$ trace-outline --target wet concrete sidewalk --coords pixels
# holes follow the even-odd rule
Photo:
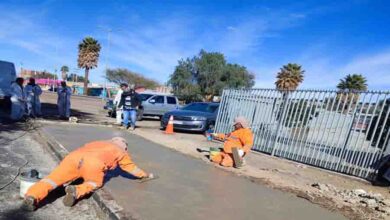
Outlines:
[[[271,189],[204,163],[203,161],[175,152],[127,132],[109,128],[77,125],[60,125],[56,126],[47,126],[43,128],[44,132],[50,134],[66,148],[70,151],[87,142],[95,140],[108,139],[114,136],[121,136],[127,139],[129,143],[129,149],[135,162],[142,168],[159,175],[159,179],[143,183],[139,183],[128,178],[120,177],[111,178],[105,186],[113,195],[117,202],[130,212],[135,213],[143,219],[235,219],[279,219],[317,219],[345,219],[341,214],[331,212],[292,195]]]

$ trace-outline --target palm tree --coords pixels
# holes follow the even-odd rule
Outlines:
[[[78,67],[80,68],[84,68],[85,70],[84,85],[84,92],[83,90],[84,95],[87,95],[88,84],[89,74],[89,70],[97,67],[98,63],[99,55],[101,48],[101,47],[98,41],[91,37],[86,37],[79,43],[78,47],[79,51],[78,56]]]
[[[339,107],[343,112],[343,113],[347,113],[349,108],[353,110],[360,98],[360,94],[359,92],[367,91],[368,87],[367,81],[365,77],[363,75],[359,74],[348,74],[344,79],[340,79],[340,81],[337,87],[339,91],[336,98],[340,102]]]
[[[277,74],[277,79],[275,83],[277,89],[280,90],[291,91],[296,90],[300,83],[302,83],[304,78],[304,71],[301,66],[295,63],[287,63],[289,64],[283,66]]]
[[[284,113],[288,99],[289,92],[296,90],[298,88],[299,84],[303,82],[304,76],[304,71],[301,66],[295,63],[287,63],[289,64],[283,66],[280,70],[280,72],[278,72],[276,77],[277,79],[275,83],[276,87],[276,89],[280,90],[283,94],[283,99],[279,107],[279,110],[276,117],[276,120],[279,121],[276,131],[276,135],[279,131],[281,129],[282,123],[281,123]],[[274,155],[275,151],[273,149],[272,155]]]
[[[69,71],[69,67],[65,65],[60,68],[62,69],[60,69],[62,74],[61,75],[62,78],[65,82],[67,79],[67,74]]]
[[[366,78],[363,75],[359,74],[348,74],[344,79],[340,79],[340,81],[338,85],[337,86],[338,89],[343,92],[356,92],[367,91],[367,89],[368,87]]]

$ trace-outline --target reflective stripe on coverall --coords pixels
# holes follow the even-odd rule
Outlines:
[[[41,105],[39,96],[42,94],[42,91],[39,85],[27,85],[24,90],[25,92],[25,96],[27,100],[27,114],[30,115],[35,115],[33,116],[41,115]]]
[[[59,86],[57,93],[58,93],[58,97],[57,102],[59,114],[61,117],[65,117],[69,118],[70,116],[70,108],[71,102],[70,104],[70,99],[72,92],[71,88],[69,87],[64,87],[66,88],[60,87]]]
[[[121,169],[139,178],[145,177],[147,174],[141,169],[134,164],[129,154],[110,142],[106,141],[98,141],[89,143],[67,155],[59,165],[46,177],[37,183],[30,187],[25,196],[32,196],[38,203],[48,195],[48,193],[57,187],[75,180],[82,177],[84,181],[81,185],[76,185],[76,190],[77,198],[80,198],[102,186],[104,177],[106,171],[115,169],[119,165]]]
[[[219,139],[224,140],[224,146],[223,151],[219,154],[211,158],[212,161],[226,167],[232,167],[234,163],[233,164],[232,148],[235,147],[239,149],[244,151],[244,155],[247,155],[251,149],[253,145],[253,135],[252,131],[248,128],[241,128],[237,130],[236,130],[231,133],[226,135],[224,134],[218,134],[217,137]]]
[[[11,84],[11,103],[12,101],[11,118],[13,120],[18,120],[22,118],[25,113],[25,103],[24,101],[25,97],[23,92],[23,88],[19,86],[16,82],[15,82]]]

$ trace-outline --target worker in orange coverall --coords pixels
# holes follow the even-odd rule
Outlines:
[[[240,116],[235,118],[233,126],[234,126],[234,131],[228,134],[215,134],[217,133],[212,134],[213,138],[218,139],[224,141],[223,151],[221,153],[211,157],[210,159],[214,162],[226,167],[232,167],[236,163],[236,167],[238,168],[242,166],[244,161],[242,160],[244,156],[246,156],[250,151],[253,145],[253,134],[250,128],[249,128],[247,120],[244,117]],[[241,164],[238,164],[236,160],[241,160]],[[238,158],[234,158],[234,154],[237,155]]]
[[[153,174],[148,174],[134,164],[130,156],[127,152],[127,144],[126,140],[120,137],[115,137],[110,140],[102,141],[96,141],[88,143],[76,150],[68,154],[56,168],[46,177],[30,187],[25,196],[23,208],[31,211],[35,210],[40,202],[47,196],[49,192],[62,185],[73,181],[81,177],[85,181],[79,185],[68,185],[65,189],[66,194],[63,200],[65,206],[73,206],[75,201],[99,188],[103,185],[104,176],[106,171],[115,169],[118,165],[123,170],[138,178],[153,178]]]

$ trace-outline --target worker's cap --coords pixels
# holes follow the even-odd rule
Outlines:
[[[115,137],[111,139],[111,142],[118,146],[120,148],[125,151],[127,151],[127,149],[128,145],[126,140],[124,138],[120,137]]]
[[[244,128],[248,128],[249,126],[248,122],[245,117],[241,116],[239,116],[235,118],[234,121],[234,125],[238,124],[242,124],[240,125]]]

